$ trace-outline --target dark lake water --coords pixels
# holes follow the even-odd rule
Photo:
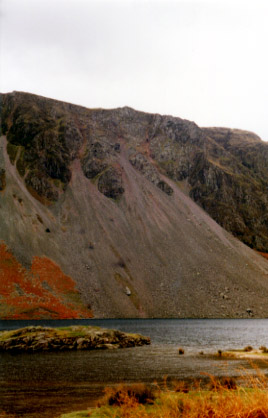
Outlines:
[[[250,345],[256,348],[262,345],[268,346],[268,319],[223,319],[219,320],[145,319],[122,319],[118,320],[16,321],[0,321],[0,330],[12,329],[35,324],[51,326],[60,326],[74,324],[88,324],[151,336],[151,346],[114,350],[52,353],[20,354],[0,354],[0,417],[1,409],[9,416],[29,418],[50,418],[57,417],[63,412],[83,409],[94,404],[97,398],[102,397],[103,387],[122,382],[163,382],[164,378],[173,379],[194,379],[204,376],[203,373],[237,376],[242,373],[242,368],[250,370],[250,364],[244,360],[225,360],[211,356],[220,349],[241,348]],[[184,356],[177,355],[179,346],[185,350]],[[262,369],[268,373],[268,365],[262,364]],[[200,350],[204,352],[204,356],[199,355]]]

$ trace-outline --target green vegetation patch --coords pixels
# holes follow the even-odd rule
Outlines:
[[[74,329],[78,329],[79,328],[83,330],[84,332],[85,333],[92,330],[100,330],[101,328],[97,326],[90,326],[92,325],[84,326],[79,326],[73,325],[75,326],[61,327],[53,328],[57,331],[72,332],[73,332]]]
[[[71,337],[83,337],[87,336],[92,331],[96,331],[100,328],[91,326],[83,327],[75,326],[55,328],[37,326],[28,327],[14,330],[7,331],[3,331],[0,335],[0,341],[8,340],[14,338],[20,337],[24,338],[25,337],[30,336],[34,337],[40,334],[40,333],[53,336],[66,337],[66,338]]]
[[[24,159],[24,149],[21,149],[19,157],[16,164],[16,167],[21,177],[23,177],[25,175],[26,169],[26,165]]]
[[[7,152],[9,156],[10,160],[11,163],[14,164],[18,151],[20,148],[21,147],[10,143],[9,141],[7,144]]]
[[[83,418],[87,417],[87,418],[91,415],[89,415],[89,411],[79,411],[81,412],[76,412],[68,413],[61,415],[61,418]]]

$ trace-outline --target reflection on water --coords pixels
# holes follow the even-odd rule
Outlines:
[[[268,320],[154,320],[91,320],[82,322],[132,332],[138,332],[151,337],[153,345],[128,349],[84,352],[38,353],[33,355],[25,354],[16,355],[0,354],[0,389],[1,405],[3,410],[18,417],[31,418],[58,417],[62,411],[79,410],[93,404],[94,400],[101,396],[103,387],[120,382],[146,381],[144,382],[163,381],[165,375],[172,379],[194,378],[202,376],[203,372],[218,375],[239,375],[238,367],[249,365],[244,361],[231,360],[227,362],[223,359],[197,355],[201,350],[207,353],[215,353],[218,349],[239,348],[249,345],[257,348],[262,345],[268,345]],[[7,321],[0,321],[0,328],[15,328],[28,325],[25,320],[13,322]],[[182,347],[186,350],[184,356],[178,356],[178,347]],[[53,326],[63,325],[63,321],[53,321]]]

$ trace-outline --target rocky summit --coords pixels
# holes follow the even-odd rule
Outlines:
[[[253,133],[225,128],[200,128],[195,123],[175,117],[139,112],[127,107],[108,110],[86,108],[22,92],[0,94],[1,128],[0,157],[0,316],[4,318],[119,317],[268,317],[268,262],[257,252],[268,253],[268,226],[267,203],[268,175],[268,145]]]

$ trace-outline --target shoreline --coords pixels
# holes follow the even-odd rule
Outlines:
[[[92,412],[103,396],[105,387],[115,388],[121,383],[118,381],[106,381],[102,383],[101,381],[95,382],[89,380],[75,383],[69,382],[65,388],[59,381],[45,387],[42,385],[42,392],[47,391],[49,394],[53,387],[53,398],[47,399],[40,399],[36,390],[36,386],[32,386],[30,381],[27,387],[22,387],[22,392],[19,383],[15,388],[14,384],[11,392],[9,389],[9,397],[16,397],[16,403],[22,396],[25,404],[25,394],[30,395],[24,407],[27,408],[22,416],[26,418],[35,418],[39,417],[46,418],[60,418],[62,414],[66,414],[75,411],[88,410],[88,407]],[[199,384],[204,388],[209,381],[209,376],[204,375],[197,377],[189,377],[175,378],[169,375],[166,379],[157,380],[157,384],[160,389],[171,388],[175,380],[179,383],[186,382],[190,387],[196,381],[203,381]],[[202,356],[189,354],[184,357],[193,358],[199,358],[201,362],[204,358],[204,372],[207,360],[219,360],[223,362],[239,362],[241,357],[249,359],[249,353],[235,353],[238,355],[229,357],[222,355],[221,360],[217,354],[207,354]],[[148,386],[153,386],[155,381],[148,374],[148,379],[144,380],[140,379],[134,380],[122,380],[123,384],[132,385],[144,383]],[[113,353],[106,353],[113,358],[117,353],[125,351],[129,356],[133,350],[113,350]],[[12,361],[12,358],[17,358],[20,362],[20,356],[7,354],[7,361]],[[40,413],[36,414],[32,413],[38,403],[40,407]],[[58,415],[52,413],[52,402],[54,402],[57,398],[57,405],[54,403],[54,410]],[[31,362],[36,358],[26,354],[23,359],[29,358]],[[6,406],[8,409],[13,408],[9,403],[8,399],[6,399]],[[259,355],[250,361],[262,360]],[[250,369],[248,369],[249,375],[254,368],[250,366],[249,362]],[[81,415],[73,415],[72,418],[76,418],[81,417]],[[66,393],[70,393],[71,396],[66,399]],[[76,353],[72,352],[72,357],[76,358]],[[18,411],[19,403],[18,403],[14,411]],[[81,356],[88,355],[84,351]],[[58,356],[57,353],[54,354],[55,360]],[[93,353],[95,359],[94,350],[90,354],[90,357]],[[99,351],[98,357],[103,354]],[[43,356],[45,362],[47,356]],[[183,360],[182,356],[177,356]],[[234,378],[239,380],[239,376]],[[37,354],[37,357],[42,357]]]
[[[18,355],[6,352],[0,353],[2,366],[0,396],[6,412],[18,414],[26,418],[44,418],[59,417],[63,412],[82,410],[94,406],[103,395],[103,389],[108,386],[114,387],[121,382],[131,384],[141,382],[148,384],[157,381],[160,387],[164,387],[163,376],[167,376],[169,388],[172,380],[186,381],[191,385],[192,381],[200,379],[203,371],[215,376],[221,373],[235,377],[241,374],[238,370],[246,370],[246,373],[255,374],[250,362],[255,363],[265,374],[268,370],[263,369],[267,356],[255,351],[244,353],[242,348],[249,344],[256,348],[262,345],[268,345],[266,331],[266,322],[249,321],[245,323],[239,320],[235,322],[235,328],[232,322],[218,321],[168,321],[164,320],[158,321],[112,321],[105,322],[99,321],[100,326],[132,332],[150,336],[152,340],[151,345],[123,350],[73,350],[61,352],[36,352],[33,357],[27,353]],[[178,350],[181,346],[185,351],[185,355],[179,355]],[[241,348],[241,350],[230,352],[230,348]],[[217,352],[218,348],[222,350],[222,358]],[[65,324],[54,323],[60,327]],[[204,354],[200,355],[200,350],[204,350]]]

